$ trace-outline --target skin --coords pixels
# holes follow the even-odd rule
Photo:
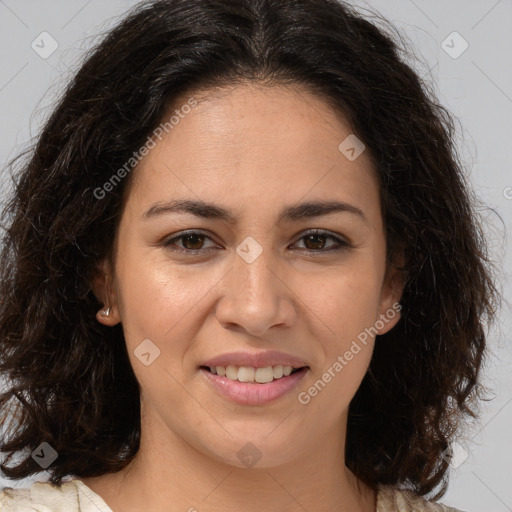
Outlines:
[[[352,131],[342,118],[316,95],[297,87],[240,84],[236,87],[195,92],[176,103],[183,106],[191,95],[200,103],[147,155],[135,171],[115,239],[113,265],[106,259],[94,284],[95,294],[113,311],[109,317],[97,316],[98,321],[111,326],[122,322],[131,363],[141,387],[142,428],[141,447],[133,463],[117,473],[82,480],[115,511],[222,511],[375,511],[375,493],[355,477],[344,464],[347,409],[368,368],[374,345],[373,338],[306,406],[298,401],[298,394],[312,386],[351,345],[353,341],[399,301],[403,285],[398,275],[385,266],[385,233],[380,211],[379,190],[367,152],[350,162],[337,147]],[[268,405],[241,406],[218,395],[199,372],[197,367],[212,356],[239,350],[253,353],[272,348],[302,358],[310,368],[296,389]],[[201,218],[189,213],[166,213],[146,220],[142,215],[155,203],[184,198],[215,203],[231,211],[236,222]],[[362,210],[365,219],[348,211],[278,223],[282,208],[307,201],[341,200]],[[160,348],[160,356],[149,366],[142,365],[133,350],[146,338]],[[235,250],[250,235],[263,248],[260,257],[248,264]],[[187,229],[199,229],[211,238],[174,239],[174,247],[202,253],[198,256],[172,251],[163,245]],[[256,447],[262,457],[254,467],[246,468],[236,453],[249,442]],[[304,232],[315,227],[330,232],[309,243]],[[324,252],[338,243],[330,234],[351,244],[339,252]],[[381,335],[397,324],[398,313],[378,331]]]

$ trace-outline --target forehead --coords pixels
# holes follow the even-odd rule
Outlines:
[[[236,86],[187,93],[176,99],[172,108],[164,117],[164,121],[174,115],[177,122],[163,137],[136,168],[131,195],[137,196],[139,204],[166,199],[189,197],[248,206],[254,201],[263,206],[266,201],[295,203],[299,198],[315,199],[326,194],[343,195],[337,198],[366,204],[366,209],[378,208],[378,189],[370,157],[365,151],[353,161],[339,147],[342,142],[355,136],[346,121],[321,98],[300,87],[280,86],[256,86],[248,84],[240,84]],[[195,103],[192,108],[184,108],[192,97]]]

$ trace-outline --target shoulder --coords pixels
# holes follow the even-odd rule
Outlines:
[[[28,512],[43,510],[46,512],[79,512],[78,494],[76,485],[72,482],[63,483],[61,486],[55,486],[47,482],[36,482],[27,488],[14,488],[6,487],[0,495],[0,512]]]
[[[379,485],[377,497],[377,508],[376,512],[463,512],[458,509],[447,506],[437,502],[429,501],[409,490],[400,490],[393,486]]]
[[[0,495],[0,512],[97,512],[104,509],[99,509],[90,497],[82,491],[82,487],[78,481],[71,480],[63,483],[59,486],[52,485],[48,482],[36,482],[27,488],[4,488]]]

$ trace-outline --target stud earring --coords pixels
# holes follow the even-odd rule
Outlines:
[[[101,315],[105,317],[111,316],[110,315],[111,310],[109,306],[108,308],[101,311]]]

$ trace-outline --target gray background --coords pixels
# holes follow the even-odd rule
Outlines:
[[[512,480],[509,464],[512,459],[512,351],[510,341],[512,330],[510,309],[512,258],[507,232],[512,223],[511,121],[512,115],[512,70],[510,52],[512,48],[512,0],[370,0],[366,2],[358,0],[355,5],[380,11],[405,34],[420,60],[414,64],[419,73],[431,81],[440,101],[460,120],[458,144],[470,179],[480,198],[500,215],[504,224],[491,212],[484,213],[493,256],[498,265],[505,299],[500,321],[490,334],[492,356],[486,369],[485,383],[494,389],[496,398],[482,406],[482,416],[459,441],[469,456],[459,455],[454,462],[448,492],[441,502],[469,512],[512,512]],[[102,1],[98,0],[49,0],[36,2],[27,0],[0,0],[0,110],[2,118],[2,136],[0,140],[0,201],[9,190],[4,164],[26,146],[31,137],[37,136],[40,125],[49,114],[52,104],[78,65],[83,52],[94,43],[96,35],[112,26],[116,17],[138,2],[131,0]],[[31,46],[45,30],[58,42],[58,47],[49,58],[42,58]],[[16,487],[29,485],[32,481],[45,479],[45,472],[36,477],[17,482],[0,479],[0,484]],[[465,52],[453,59],[463,47],[463,39],[469,46]],[[442,47],[451,46],[452,57]],[[450,36],[456,30],[462,37]]]

